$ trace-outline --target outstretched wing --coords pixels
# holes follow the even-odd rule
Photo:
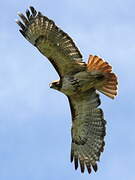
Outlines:
[[[72,136],[71,155],[71,162],[74,161],[75,167],[76,170],[78,167],[78,161],[80,164],[81,172],[84,172],[86,166],[88,171],[90,174],[92,166],[94,170],[97,171],[97,161],[99,161],[100,156],[101,152],[103,152],[104,145],[105,127],[106,122],[104,119],[102,110],[100,108],[96,108],[100,105],[100,101],[99,96],[96,92],[94,88],[86,92],[75,96],[68,97],[70,104],[72,115],[72,128],[71,132]]]
[[[78,72],[86,67],[85,63],[82,62],[82,56],[80,52],[73,41],[68,35],[55,25],[55,23],[51,20],[44,16],[39,12],[37,14],[37,11],[32,7],[30,7],[31,12],[31,14],[29,10],[26,11],[26,17],[22,14],[18,14],[23,22],[23,24],[21,21],[17,21],[17,23],[21,28],[20,32],[21,32],[24,37],[31,43],[38,48],[40,52],[48,58],[55,68],[60,76],[61,77],[67,74],[74,73]]]

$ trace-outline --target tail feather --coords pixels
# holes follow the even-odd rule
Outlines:
[[[100,92],[109,97],[112,99],[114,99],[115,96],[110,93],[107,92],[102,90],[99,90]]]
[[[106,62],[102,59],[97,56],[94,56],[90,55],[87,66],[88,71],[99,70],[97,71],[106,72],[111,72],[112,71],[112,67]]]
[[[104,86],[104,87],[109,89],[112,90],[117,90],[117,87],[113,85],[107,85],[109,84],[105,85]]]
[[[87,68],[88,72],[93,72],[93,71],[103,74],[105,78],[104,82],[98,87],[97,86],[97,90],[98,90],[107,96],[113,99],[114,99],[114,98],[117,94],[117,84],[118,84],[116,75],[113,73],[112,72],[112,66],[111,66],[106,62],[102,59],[97,56],[94,56],[90,55],[88,61]]]

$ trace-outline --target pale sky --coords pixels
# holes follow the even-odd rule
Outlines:
[[[48,0],[25,0],[21,1],[15,0],[10,1],[6,0],[0,3],[0,54],[0,144],[0,180],[61,180],[65,179],[82,180],[100,180],[135,180],[135,117],[134,119],[135,105],[134,97],[135,91],[135,79],[133,74],[135,66],[135,0],[115,0],[111,1],[105,0],[82,0]],[[86,172],[82,175],[79,170],[75,171],[73,164],[70,163],[70,151],[71,139],[70,135],[71,121],[70,111],[67,98],[63,94],[49,88],[49,83],[58,78],[57,73],[48,60],[41,55],[35,47],[25,40],[18,30],[19,28],[15,22],[18,12],[23,12],[31,5],[45,15],[54,20],[57,25],[72,37],[83,55],[84,61],[87,61],[89,54],[99,55],[107,61],[113,66],[113,71],[117,74],[119,82],[119,90],[118,95],[114,101],[102,95],[100,96],[102,101],[101,107],[104,111],[104,115],[107,122],[107,134],[105,138],[106,143],[104,152],[98,165],[98,172],[90,175]]]

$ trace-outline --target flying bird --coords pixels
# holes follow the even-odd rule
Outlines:
[[[51,20],[40,12],[37,12],[31,5],[30,10],[26,10],[26,16],[21,13],[18,14],[22,21],[17,20],[17,24],[20,26],[20,30],[21,34],[43,54],[52,64],[56,70],[60,78],[59,80],[55,80],[50,84],[50,88],[57,90],[65,94],[68,98],[71,111],[72,118],[71,137],[72,135],[71,152],[71,162],[74,162],[75,169],[77,169],[79,165],[82,173],[87,169],[89,174],[93,168],[95,172],[98,170],[97,163],[100,159],[101,152],[103,152],[105,143],[104,138],[106,131],[106,120],[105,122],[102,109],[98,107],[101,104],[98,92],[97,91],[101,92],[107,96],[113,99],[117,94],[117,84],[118,84],[116,75],[112,72],[112,68],[106,61],[99,57],[94,55],[90,55],[87,63],[83,62],[82,56],[79,50],[69,35],[62,30]]]

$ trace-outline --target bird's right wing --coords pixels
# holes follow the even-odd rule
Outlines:
[[[21,21],[17,21],[17,24],[21,27],[20,31],[25,38],[31,43],[38,48],[39,51],[45,56],[46,56],[53,65],[58,73],[60,77],[62,77],[67,74],[74,73],[78,72],[86,68],[86,64],[82,62],[82,56],[80,52],[73,41],[69,36],[69,35],[56,26],[54,22],[45,16],[44,16],[39,12],[38,12],[32,7],[30,7],[31,12],[31,14],[29,10],[26,11],[26,17],[22,14],[18,14],[23,22],[23,24]]]
[[[72,96],[68,97],[71,109],[72,115],[72,137],[71,158],[71,162],[74,161],[75,167],[76,170],[78,167],[78,163],[80,163],[81,172],[84,172],[85,166],[90,174],[91,170],[92,166],[94,170],[97,171],[97,161],[99,161],[100,155],[102,151],[103,153],[104,143],[105,129],[105,125],[106,121],[104,119],[102,110],[100,108],[96,108],[100,105],[100,102],[99,95],[97,94],[95,89],[93,89],[89,90],[89,91]]]

